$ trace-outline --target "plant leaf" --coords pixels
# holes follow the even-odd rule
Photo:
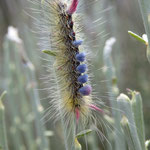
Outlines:
[[[128,31],[129,34],[136,39],[141,42],[145,44],[146,46],[147,44],[147,43],[142,37],[131,31]]]
[[[84,137],[83,136],[88,134],[92,132],[94,130],[88,129],[83,131],[82,131],[76,135],[76,138]]]
[[[52,56],[57,56],[56,52],[52,52],[51,50],[42,50],[42,52]]]

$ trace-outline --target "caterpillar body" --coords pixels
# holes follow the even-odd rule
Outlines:
[[[51,30],[52,39],[51,40],[51,45],[52,49],[56,52],[56,60],[55,64],[56,72],[58,78],[58,82],[62,99],[62,105],[61,103],[62,108],[67,110],[66,111],[69,113],[74,112],[78,117],[75,119],[79,120],[78,115],[81,114],[87,115],[89,110],[97,107],[92,104],[92,100],[91,95],[92,90],[91,86],[87,84],[88,80],[88,76],[86,73],[87,67],[87,63],[86,65],[85,60],[86,54],[80,50],[80,45],[81,45],[83,41],[81,40],[77,40],[76,34],[74,26],[73,15],[76,10],[78,4],[78,0],[73,0],[71,6],[68,8],[66,4],[58,0],[53,1],[55,2],[49,2],[53,11],[51,18],[55,18],[56,19],[51,21],[53,21],[53,26]],[[103,110],[98,109],[101,111]]]
[[[83,74],[86,72],[87,66],[84,62],[85,57],[85,53],[80,53],[79,48],[79,47],[82,43],[82,41],[77,41],[73,27],[74,27],[74,23],[72,19],[72,11],[75,10],[72,5],[70,9],[67,13],[64,6],[62,8],[62,3],[58,3],[58,9],[60,13],[58,14],[59,18],[59,20],[58,24],[60,24],[59,30],[60,28],[61,30],[57,33],[60,34],[55,36],[58,37],[57,41],[62,41],[58,43],[54,46],[58,49],[61,47],[56,58],[56,67],[57,73],[61,80],[62,76],[64,78],[59,82],[61,93],[62,101],[63,109],[66,109],[66,111],[71,112],[75,112],[78,114],[77,116],[77,120],[80,118],[78,118],[79,112],[77,111],[82,111],[82,113],[84,113],[89,110],[88,109],[88,103],[90,103],[90,98],[91,88],[89,85],[85,85],[88,79],[87,74]]]
[[[50,43],[51,49],[55,52],[56,56],[55,57],[55,61],[53,67],[55,71],[57,88],[58,89],[54,89],[60,92],[55,93],[55,98],[51,101],[52,103],[50,108],[50,112],[54,111],[52,117],[58,120],[62,117],[66,125],[66,130],[75,119],[76,128],[79,128],[79,125],[82,125],[82,129],[94,118],[93,114],[93,110],[103,113],[103,110],[96,106],[95,102],[92,99],[92,88],[89,81],[88,76],[88,67],[86,59],[86,54],[82,45],[83,42],[78,33],[78,30],[81,28],[76,24],[76,20],[78,20],[78,15],[75,13],[79,2],[78,0],[73,0],[69,3],[59,0],[54,0],[52,1],[48,0],[44,0],[44,7],[49,8],[44,11],[48,11],[50,16],[46,16],[48,24],[51,24],[48,28],[50,36]],[[57,96],[58,93],[59,99]],[[52,91],[55,92],[57,91]]]

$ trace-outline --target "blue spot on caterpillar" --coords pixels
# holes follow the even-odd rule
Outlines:
[[[82,75],[78,77],[78,81],[81,83],[86,83],[88,80],[88,76],[89,75],[85,74],[83,75]]]
[[[80,73],[84,73],[86,71],[87,67],[87,65],[86,64],[82,64],[80,65],[75,69]]]
[[[84,40],[76,40],[72,42],[73,45],[77,47],[81,45],[83,41]]]
[[[90,95],[90,94],[92,90],[91,86],[89,85],[88,85],[81,87],[79,90],[80,94],[84,95],[82,96],[86,96]]]
[[[76,55],[76,59],[81,62],[85,61],[85,53],[80,53]]]

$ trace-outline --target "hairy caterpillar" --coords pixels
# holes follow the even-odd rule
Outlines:
[[[84,47],[81,46],[83,42],[78,32],[80,31],[80,26],[77,25],[76,22],[80,17],[75,13],[79,2],[78,0],[72,0],[69,4],[69,1],[55,0],[52,1],[48,0],[44,0],[43,10],[47,12],[48,15],[45,15],[46,21],[46,25],[44,25],[44,29],[46,28],[47,35],[50,35],[50,46],[53,52],[55,53],[54,64],[52,68],[49,68],[55,70],[54,72],[55,80],[54,84],[57,84],[57,87],[51,91],[51,95],[54,95],[54,97],[51,101],[51,105],[48,111],[47,115],[54,113],[50,117],[58,120],[61,118],[63,118],[66,130],[70,127],[75,119],[75,126],[76,130],[80,128],[83,129],[94,120],[93,112],[96,111],[103,113],[103,110],[99,108],[93,100],[92,95],[92,88],[89,81],[88,76],[88,65],[86,59],[86,54],[84,51]],[[73,134],[77,134],[78,130]]]
[[[66,4],[60,1],[56,0],[52,2],[47,2],[51,7],[53,13],[51,18],[55,18],[55,20],[52,20],[54,24],[54,25],[51,30],[52,31],[51,33],[52,37],[51,42],[52,49],[56,52],[56,57],[55,66],[57,75],[59,80],[58,84],[61,91],[62,103],[62,109],[66,109],[67,112],[70,113],[72,112],[76,114],[76,119],[78,122],[80,114],[87,115],[90,110],[93,109],[98,110],[102,112],[102,110],[98,108],[93,104],[91,96],[92,89],[90,85],[87,84],[88,80],[88,75],[86,74],[87,66],[86,62],[85,61],[86,54],[80,50],[80,45],[82,44],[82,40],[77,40],[76,33],[74,26],[73,15],[75,12],[78,4],[78,0],[73,0],[71,6],[68,8]]]

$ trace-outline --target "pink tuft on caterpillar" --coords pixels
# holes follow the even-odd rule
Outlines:
[[[73,0],[71,5],[68,11],[69,14],[71,15],[76,11],[78,3],[78,0]]]

